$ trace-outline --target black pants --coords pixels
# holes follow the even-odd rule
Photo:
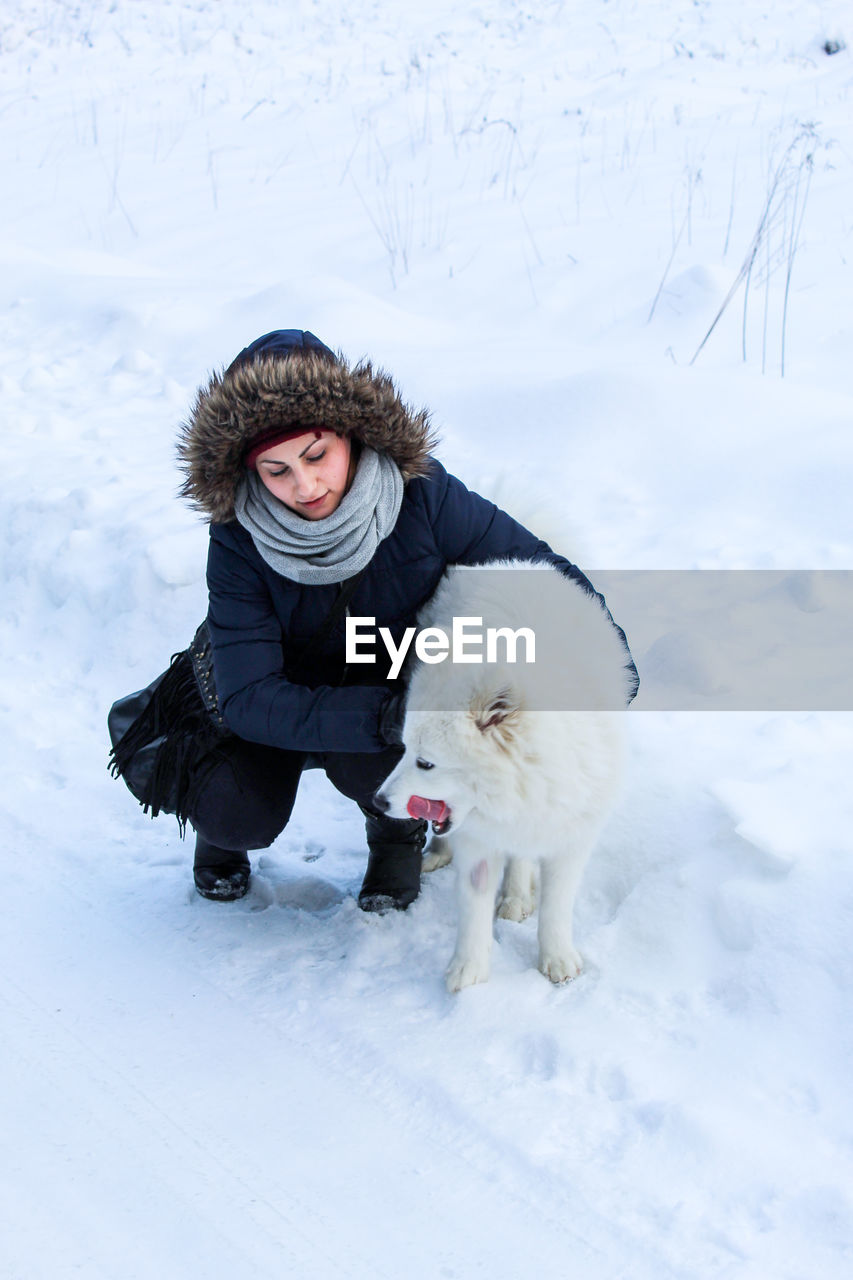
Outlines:
[[[322,767],[337,790],[358,803],[363,809],[380,816],[373,803],[373,795],[401,758],[402,747],[393,747],[379,753],[330,753],[315,755],[279,749],[234,738],[228,740],[215,764],[206,773],[197,788],[190,814],[191,825],[210,844],[229,850],[254,850],[268,847],[284,829],[290,817],[303,768]]]

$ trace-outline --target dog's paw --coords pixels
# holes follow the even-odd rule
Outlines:
[[[579,975],[583,967],[582,956],[573,948],[566,948],[557,953],[541,953],[539,960],[539,970],[553,983],[558,984],[566,982],[575,978]]]
[[[532,914],[535,908],[535,902],[532,895],[528,896],[509,894],[501,897],[498,903],[497,914],[500,918],[516,922],[521,922]]]
[[[498,899],[497,915],[501,918],[517,922],[524,920],[532,914],[536,905],[536,878],[534,866],[529,860],[513,855],[508,858]]]
[[[447,990],[451,993],[455,993],[469,986],[487,981],[489,977],[489,963],[487,958],[469,957],[460,957],[454,956],[446,972],[446,982]]]
[[[427,849],[422,864],[422,871],[428,873],[448,865],[452,859],[452,848],[448,840],[434,838]]]

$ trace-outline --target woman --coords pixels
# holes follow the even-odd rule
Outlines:
[[[404,406],[390,379],[366,363],[352,368],[309,332],[284,329],[258,339],[200,391],[178,450],[187,476],[182,490],[211,520],[208,572],[210,629],[216,686],[225,723],[234,734],[194,794],[190,820],[197,833],[194,867],[195,886],[204,897],[230,901],[246,893],[250,872],[248,851],[269,846],[289,820],[302,769],[322,766],[337,789],[357,802],[366,816],[368,864],[358,901],[363,910],[405,909],[418,895],[426,822],[388,819],[373,804],[373,795],[399,759],[403,690],[377,667],[345,665],[343,608],[333,617],[340,592],[352,593],[349,611],[390,629],[396,645],[451,563],[478,564],[505,558],[549,561],[593,590],[581,572],[492,504],[470,492],[430,456],[431,438],[427,415]]]

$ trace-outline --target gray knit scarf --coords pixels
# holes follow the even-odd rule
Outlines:
[[[235,498],[236,519],[249,532],[260,555],[277,573],[300,584],[317,585],[342,581],[355,575],[370,561],[379,543],[393,530],[402,502],[404,482],[397,464],[386,455],[363,446],[352,484],[335,511],[323,519],[312,520],[302,517],[274,496],[265,486],[256,471],[248,471],[240,483]]]

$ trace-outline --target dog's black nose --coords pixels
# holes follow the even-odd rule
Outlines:
[[[374,796],[373,802],[376,809],[382,813],[386,813],[390,806],[390,802],[381,792],[377,792]]]

